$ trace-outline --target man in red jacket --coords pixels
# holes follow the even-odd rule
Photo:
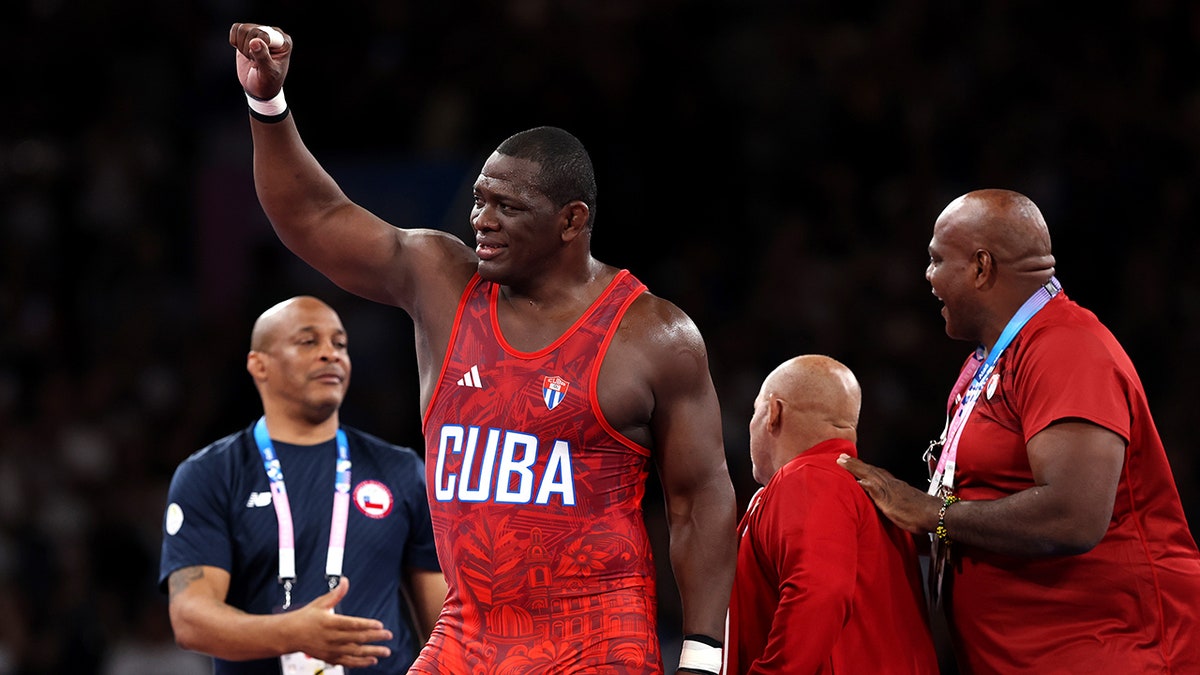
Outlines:
[[[767,377],[757,398],[749,428],[754,477],[763,486],[753,498],[739,526],[738,557],[730,607],[726,673],[733,675],[776,673],[937,673],[938,667],[922,593],[916,549],[912,536],[881,517],[854,478],[835,463],[840,454],[856,455],[855,442],[861,399],[860,386],[849,368],[827,356],[805,355],[784,362]]]

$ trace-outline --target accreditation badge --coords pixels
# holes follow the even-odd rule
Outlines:
[[[282,655],[280,658],[283,675],[346,675],[342,666],[332,666],[319,659],[311,657],[301,652]]]

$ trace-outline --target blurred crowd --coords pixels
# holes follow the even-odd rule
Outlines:
[[[971,346],[949,340],[923,274],[932,222],[948,200],[980,186],[1016,189],[1039,203],[1049,223],[1064,289],[1109,325],[1140,369],[1194,532],[1200,529],[1200,474],[1194,437],[1196,362],[1185,355],[1200,342],[1200,265],[1195,264],[1200,213],[1200,5],[1176,0],[1123,3],[1069,15],[1031,1],[822,3],[712,0],[517,0],[440,3],[189,0],[108,4],[16,0],[0,24],[6,104],[0,107],[0,674],[208,672],[207,660],[175,650],[156,574],[165,492],[174,467],[194,450],[255,420],[259,404],[244,366],[251,322],[263,308],[297,293],[317,294],[342,313],[356,369],[342,419],[391,441],[422,449],[411,323],[402,312],[354,298],[307,268],[278,243],[254,196],[248,123],[226,33],[235,20],[276,24],[296,40],[287,98],[310,147],[351,197],[396,224],[438,227],[467,238],[471,183],[487,153],[512,132],[547,123],[575,132],[592,152],[601,191],[592,248],[599,259],[631,271],[691,315],[705,335],[724,417],[726,450],[741,506],[753,495],[746,428],[759,382],[774,365],[798,353],[826,353],[852,367],[864,386],[860,454],[917,484],[925,479],[920,451],[941,430],[946,393]],[[652,490],[646,507],[658,550],[664,626],[678,626],[659,498]]]

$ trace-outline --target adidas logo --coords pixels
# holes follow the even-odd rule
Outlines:
[[[474,364],[456,383],[457,385],[475,388],[483,388],[479,373],[478,366]]]

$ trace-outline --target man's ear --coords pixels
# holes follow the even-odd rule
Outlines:
[[[773,397],[768,401],[767,408],[767,429],[773,433],[778,432],[782,425],[783,410],[785,405],[784,399]]]
[[[265,380],[267,375],[266,370],[266,366],[263,353],[255,351],[250,351],[247,356],[246,369],[256,383]]]
[[[562,236],[564,241],[571,241],[589,228],[590,210],[584,201],[576,200],[564,205],[560,211],[560,216],[562,220]]]
[[[997,276],[996,261],[990,252],[985,249],[979,249],[975,253],[973,262],[976,268],[975,284],[977,288],[989,288],[995,284]]]

